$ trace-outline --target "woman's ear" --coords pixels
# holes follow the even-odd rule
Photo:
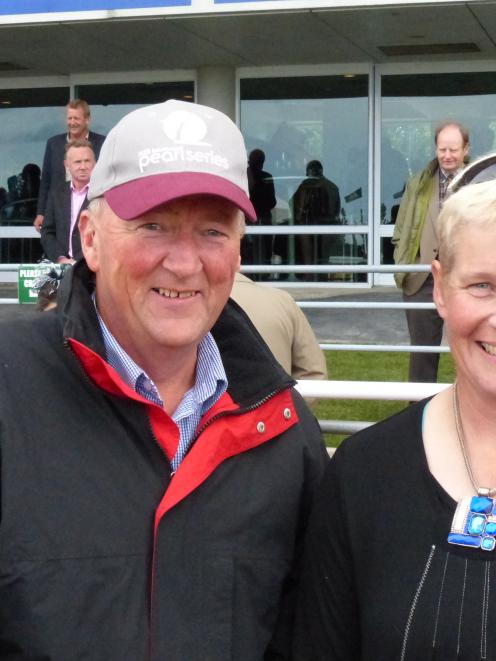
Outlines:
[[[434,260],[431,265],[431,270],[434,282],[433,295],[433,299],[440,317],[444,319],[445,311],[445,306],[443,286],[444,286],[443,279],[443,271],[442,266],[439,260]]]

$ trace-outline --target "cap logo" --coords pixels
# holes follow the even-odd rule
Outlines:
[[[202,141],[207,132],[207,127],[202,118],[192,113],[185,111],[176,111],[169,114],[167,118],[162,121],[162,128],[167,137],[176,144],[185,144],[203,146],[208,146],[210,144]]]
[[[228,158],[211,148],[211,143],[204,141],[208,130],[207,123],[199,116],[186,110],[172,112],[160,121],[163,132],[173,144],[169,146],[151,147],[141,150],[138,154],[138,161],[140,173],[144,173],[151,170],[159,170],[165,165],[171,168],[172,172],[178,165],[180,170],[185,167],[193,168],[197,167],[201,170],[208,169],[209,165],[227,171],[230,167]]]

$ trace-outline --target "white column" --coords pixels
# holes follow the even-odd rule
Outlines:
[[[199,104],[210,106],[222,111],[235,122],[235,110],[236,96],[235,91],[236,80],[234,68],[218,66],[220,67],[202,67],[197,70],[197,92],[196,99]]]

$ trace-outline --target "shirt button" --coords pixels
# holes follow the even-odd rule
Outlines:
[[[143,385],[145,390],[148,392],[151,392],[153,388],[152,384],[149,380],[145,380]]]
[[[257,425],[257,430],[259,433],[263,433],[265,430],[265,425],[264,423],[260,421]]]
[[[291,415],[291,411],[289,408],[285,408],[283,412],[283,414],[284,418],[288,420],[290,419],[292,414]]]

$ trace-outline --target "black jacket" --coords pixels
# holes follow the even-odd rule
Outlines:
[[[37,209],[38,214],[45,214],[48,201],[49,191],[54,186],[60,186],[65,180],[65,169],[64,165],[65,153],[65,147],[67,143],[67,133],[55,135],[48,139],[45,150],[42,169],[40,186]],[[88,137],[93,149],[96,159],[98,159],[105,136],[90,131]]]
[[[12,660],[89,661],[251,661],[285,658],[293,613],[293,588],[298,572],[301,539],[312,497],[327,458],[316,422],[243,313],[234,303],[229,303],[213,329],[229,381],[228,391],[201,422],[199,436],[172,479],[167,452],[177,439],[177,429],[162,409],[144,401],[135,393],[127,393],[116,373],[102,359],[104,348],[91,299],[90,279],[84,261],[71,269],[60,290],[59,309],[1,325],[0,396],[1,505],[0,540],[0,658]]]
[[[45,217],[41,230],[41,241],[45,255],[55,263],[59,257],[64,256],[69,257],[69,234],[71,222],[71,191],[70,182],[66,182],[61,186],[53,187],[50,191]],[[75,260],[82,258],[81,243],[78,226],[80,212],[88,206],[88,201],[85,197],[72,233],[72,255]]]

